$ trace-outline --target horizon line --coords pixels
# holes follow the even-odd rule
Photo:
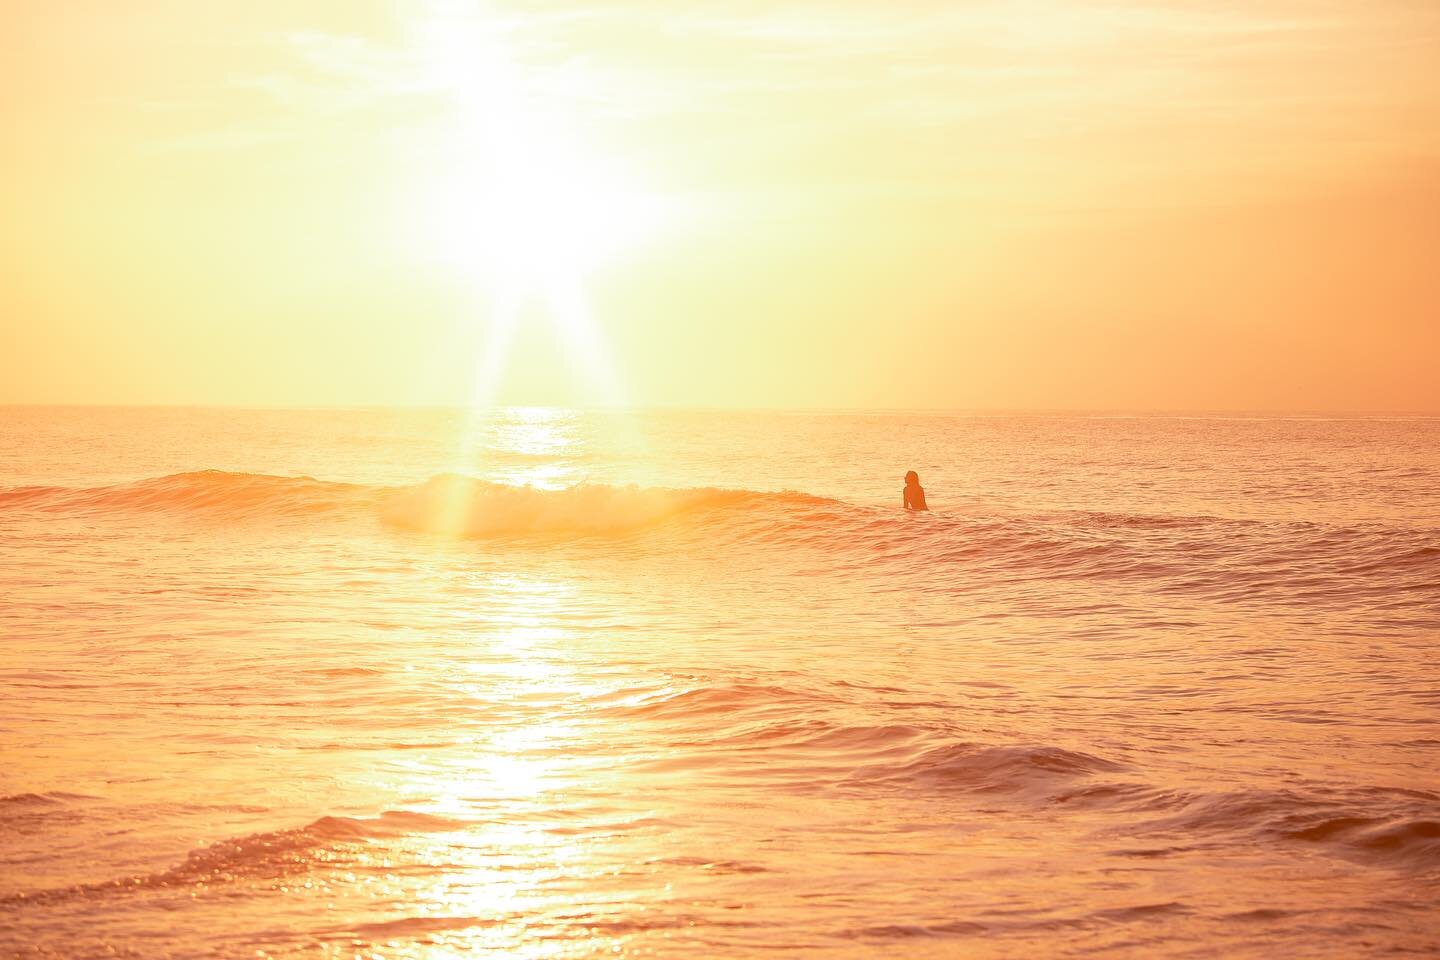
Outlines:
[[[1260,408],[1004,407],[767,406],[647,405],[621,406],[597,406],[543,403],[495,404],[481,409],[465,403],[444,404],[384,403],[282,404],[246,403],[124,403],[0,401],[0,408],[63,409],[92,409],[308,411],[379,411],[562,410],[585,413],[756,413],[836,415],[879,414],[906,414],[984,417],[1016,416],[1101,418],[1171,418],[1418,419],[1440,419],[1440,410]]]

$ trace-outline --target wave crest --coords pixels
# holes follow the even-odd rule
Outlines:
[[[771,493],[713,488],[654,488],[587,483],[555,490],[492,483],[464,476],[450,474],[437,476],[418,486],[395,490],[382,507],[384,521],[404,529],[469,537],[542,534],[601,535],[625,533],[653,526],[677,517],[708,511],[766,505],[784,507],[832,502],[800,493],[786,492]]]
[[[815,551],[809,570],[849,574],[897,566],[910,573],[917,562],[944,575],[926,582],[926,589],[968,588],[976,582],[1066,579],[1141,585],[1164,596],[1184,594],[1228,603],[1267,594],[1283,603],[1328,601],[1347,610],[1382,601],[1392,610],[1408,606],[1433,623],[1435,595],[1433,570],[1440,551],[1440,529],[1382,524],[1338,524],[1091,512],[1004,513],[1002,504],[994,512],[910,515],[895,507],[846,502],[794,491],[626,486],[591,483],[553,490],[496,483],[448,473],[413,485],[388,486],[213,470],[203,470],[95,488],[37,486],[0,489],[0,513],[12,509],[44,515],[162,515],[224,523],[308,526],[355,523],[457,538],[555,541],[622,537],[660,530],[693,538],[707,549],[729,547],[781,556],[795,548]]]
[[[165,871],[66,887],[0,896],[0,908],[44,904],[108,894],[117,895],[166,888],[189,888],[250,880],[269,880],[309,872],[317,864],[359,866],[356,855],[372,844],[416,834],[446,833],[466,829],[471,822],[414,811],[386,811],[374,818],[324,816],[303,827],[270,831],[231,838],[190,851],[185,860]]]
[[[24,506],[51,513],[79,512],[90,513],[129,510],[156,512],[201,512],[236,520],[311,515],[339,510],[371,499],[376,488],[358,484],[319,480],[306,476],[278,476],[211,469],[174,474],[127,483],[87,488],[52,486],[28,486],[0,490],[0,506]]]
[[[237,522],[336,515],[379,519],[392,526],[413,531],[465,537],[620,534],[653,526],[677,517],[716,511],[746,511],[769,507],[785,511],[839,503],[802,493],[704,488],[663,488],[587,483],[555,490],[495,483],[457,474],[443,474],[410,486],[383,486],[320,480],[306,476],[281,476],[212,470],[203,470],[98,487],[31,486],[0,489],[0,508],[24,508],[49,513],[105,513],[117,511],[190,514]]]
[[[985,793],[992,792],[1040,793],[1049,799],[1057,787],[1067,782],[1099,774],[1124,770],[1123,765],[1094,755],[1050,745],[989,745],[961,742],[938,745],[901,763],[878,765],[856,775],[855,780],[873,783],[918,783],[944,788]]]

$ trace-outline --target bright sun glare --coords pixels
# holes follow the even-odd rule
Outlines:
[[[454,108],[439,174],[431,178],[426,228],[436,255],[489,284],[520,286],[519,294],[547,294],[571,285],[653,236],[666,220],[666,206],[659,196],[638,186],[619,161],[585,137],[586,122],[545,91],[543,82],[507,57],[502,38],[475,16],[447,12],[444,4],[419,30],[420,51],[432,80],[449,94]]]
[[[414,47],[428,88],[444,91],[451,108],[434,148],[440,156],[428,158],[421,245],[460,272],[487,295],[490,303],[474,377],[471,409],[490,408],[509,361],[515,325],[526,303],[537,302],[553,325],[557,340],[585,375],[602,405],[623,406],[618,381],[583,287],[592,274],[658,233],[670,217],[670,206],[658,192],[641,189],[619,158],[596,143],[590,119],[578,112],[582,99],[557,88],[555,75],[514,62],[507,52],[503,22],[482,17],[472,10],[438,0],[415,32]]]
[[[452,259],[487,276],[497,274],[532,287],[546,288],[577,281],[640,243],[656,228],[660,212],[655,201],[629,186],[594,153],[573,142],[567,144],[532,133],[495,146],[484,169],[460,172],[440,192],[449,209],[449,229],[437,239]]]

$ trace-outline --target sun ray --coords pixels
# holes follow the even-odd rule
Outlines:
[[[478,465],[485,453],[478,447],[479,426],[503,400],[519,328],[532,314],[543,318],[577,376],[577,395],[588,405],[620,410],[627,406],[623,386],[586,289],[592,277],[659,233],[671,215],[667,200],[657,192],[641,188],[617,155],[592,142],[591,127],[572,104],[547,95],[539,68],[516,61],[499,19],[486,17],[481,6],[435,1],[413,31],[413,43],[428,83],[446,94],[451,106],[436,157],[427,158],[420,242],[465,278],[476,299],[475,322],[484,326],[471,374],[470,407],[458,455],[461,473]],[[644,446],[632,425],[621,425],[626,443]],[[445,511],[452,520],[463,514],[463,504],[450,504]]]

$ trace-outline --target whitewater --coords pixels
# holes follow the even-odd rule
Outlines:
[[[0,420],[0,957],[586,957],[590,956],[1223,957],[1435,955],[1440,940],[1440,420],[1420,417],[963,415],[875,413],[283,410],[6,407]],[[900,510],[901,477],[917,469],[932,512]]]

